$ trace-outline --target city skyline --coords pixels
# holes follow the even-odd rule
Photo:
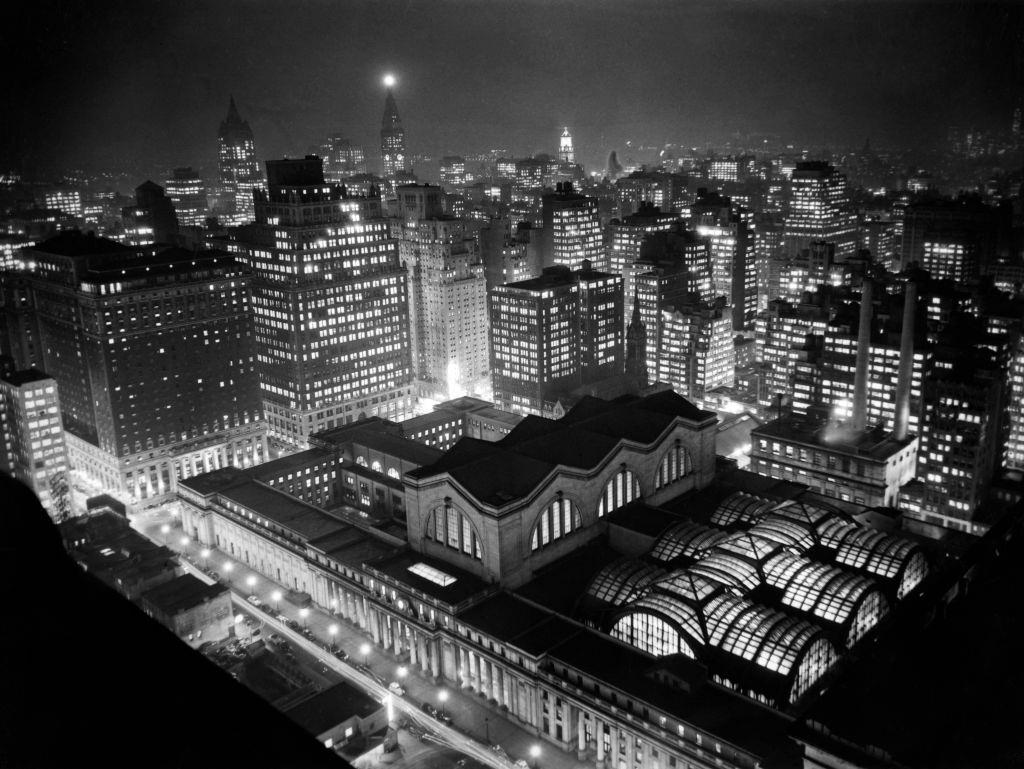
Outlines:
[[[58,1],[27,9],[9,28],[25,30],[4,46],[15,67],[34,62],[32,74],[5,85],[6,114],[16,116],[0,152],[0,162],[35,171],[147,161],[169,168],[210,163],[209,132],[232,94],[260,140],[259,159],[301,155],[339,130],[364,147],[374,147],[384,74],[393,73],[413,156],[503,148],[516,155],[555,151],[562,126],[571,126],[579,162],[599,169],[610,150],[635,146],[722,144],[735,134],[777,134],[813,148],[821,143],[930,146],[952,125],[1009,129],[1013,105],[1024,88],[1019,49],[1023,32],[1021,10],[1010,5],[967,7],[946,3],[815,4],[803,2],[701,4],[679,8],[662,2],[603,4],[582,15],[578,3],[517,2],[510,7],[479,4],[300,4],[301,13],[283,15],[277,3],[190,4],[180,8],[109,3],[86,11]],[[427,41],[415,33],[428,24],[434,30]]]

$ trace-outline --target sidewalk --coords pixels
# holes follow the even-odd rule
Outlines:
[[[366,666],[386,684],[399,680],[398,669],[402,664],[389,653],[376,646],[371,636],[341,617],[332,615],[311,604],[306,617],[302,618],[299,608],[287,600],[287,588],[272,581],[232,557],[212,548],[205,562],[201,555],[202,547],[189,540],[185,545],[179,519],[164,511],[150,511],[134,517],[133,525],[149,537],[184,555],[189,561],[209,572],[215,571],[237,591],[245,595],[253,594],[275,609],[274,614],[281,614],[310,628],[315,638],[326,645],[332,639],[327,628],[336,624],[335,644],[350,655],[349,662],[362,665],[365,661],[359,649],[365,644],[370,650],[365,660]],[[501,745],[511,761],[527,759],[532,767],[530,748],[537,745],[541,751],[538,763],[545,769],[572,769],[589,764],[577,760],[574,754],[566,753],[514,720],[509,720],[502,711],[487,704],[484,698],[446,682],[438,684],[412,666],[405,664],[406,674],[400,682],[406,693],[404,698],[417,706],[426,701],[441,710],[440,691],[447,691],[447,699],[443,704],[444,712],[452,718],[452,726],[485,746]],[[272,598],[274,591],[280,591],[282,598],[278,603]],[[247,579],[255,576],[255,583],[250,590]],[[259,619],[261,611],[252,606],[252,613]],[[224,563],[232,563],[231,571],[225,572]],[[165,524],[170,528],[165,534],[161,529]]]

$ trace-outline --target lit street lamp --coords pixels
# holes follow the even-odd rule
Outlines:
[[[282,597],[282,594],[280,590],[276,590],[270,595],[275,604],[275,611],[279,611],[279,603]]]
[[[223,566],[223,570],[227,576],[227,581],[231,584],[230,573],[233,568],[233,564],[229,562],[225,562]]]
[[[331,642],[331,651],[334,651],[336,647],[336,636],[338,632],[338,624],[331,624],[328,628],[328,632],[330,636]]]
[[[529,753],[533,761],[532,766],[537,769],[538,765],[538,761],[541,751],[539,745],[534,744],[529,748]]]
[[[360,647],[360,653],[362,654],[364,666],[367,664],[368,659],[368,655],[370,651],[370,647],[368,643],[363,643]]]
[[[254,575],[249,575],[246,579],[246,583],[249,589],[250,596],[254,594],[254,588],[256,584],[257,580]]]
[[[190,539],[186,536],[182,536],[180,540],[180,543],[182,547],[187,547],[190,543]]]
[[[203,560],[203,567],[205,571],[207,564],[207,560],[210,555],[210,550],[205,548],[201,550],[200,555]]]
[[[167,524],[163,524],[160,528],[160,532],[165,535],[169,533],[171,527]]]
[[[304,629],[307,625],[306,621],[309,614],[309,608],[302,608],[299,613],[301,618],[303,622]]]
[[[438,694],[438,698],[441,704],[441,711],[442,719],[445,715],[445,711],[444,707],[446,702],[448,698],[448,692],[445,690],[441,690]]]

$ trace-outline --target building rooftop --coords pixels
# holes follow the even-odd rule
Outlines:
[[[242,483],[234,484],[219,492],[222,497],[261,514],[275,523],[294,532],[305,540],[314,539],[348,525],[341,520],[321,509],[300,500],[282,491],[272,488],[254,480],[246,478]]]
[[[1,377],[4,381],[18,387],[34,382],[48,380],[52,380],[51,376],[35,368],[31,368],[13,372]]]
[[[134,252],[134,249],[103,237],[99,237],[91,233],[86,234],[76,230],[66,230],[35,245],[31,250],[57,255],[74,257],[113,254],[125,254]]]
[[[343,565],[356,567],[392,554],[397,550],[396,546],[383,541],[356,526],[347,526],[309,541],[308,546],[323,552],[326,557]]]
[[[184,574],[143,593],[142,598],[153,606],[167,615],[171,616],[207,602],[222,595],[227,595],[229,591],[228,587],[219,583],[207,584],[191,574]]]
[[[334,458],[334,452],[321,448],[314,447],[309,449],[284,456],[252,467],[246,471],[252,478],[263,481],[274,479],[293,471],[297,468],[302,468],[321,460],[325,461]]]
[[[800,443],[827,451],[839,452],[880,461],[886,460],[912,443],[917,438],[913,436],[898,441],[892,434],[876,427],[858,431],[851,427],[800,417],[784,417],[766,423],[752,430],[751,434],[754,439],[759,437],[774,438]]]
[[[475,575],[435,558],[408,550],[402,550],[392,555],[386,556],[366,565],[404,585],[450,606],[455,606],[471,598],[482,594],[490,590],[491,586]],[[419,575],[409,569],[421,564],[437,572],[451,581],[446,584]]]
[[[316,736],[328,731],[354,716],[364,720],[381,709],[382,704],[347,682],[341,681],[286,710],[285,715],[312,735]]]

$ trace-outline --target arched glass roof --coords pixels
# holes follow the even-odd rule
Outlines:
[[[758,587],[762,582],[757,563],[733,553],[717,549],[705,558],[691,566],[689,570],[694,573],[746,593]]]
[[[623,558],[608,564],[594,577],[587,589],[587,595],[617,606],[628,602],[640,596],[650,583],[665,575],[664,571],[657,567],[629,558]]]
[[[726,533],[718,529],[689,521],[684,521],[674,525],[660,536],[650,554],[652,558],[664,562],[672,561],[680,557],[698,558],[703,556],[709,549],[726,538]]]
[[[869,578],[828,565],[815,562],[803,557],[783,552],[772,558],[765,566],[766,583],[783,591],[782,604],[812,614],[823,621],[837,625],[845,625],[853,616],[862,599],[870,592],[880,592]]]
[[[739,522],[750,522],[755,520],[761,515],[771,509],[774,503],[746,492],[738,491],[725,498],[711,516],[710,521],[715,526],[727,527]]]
[[[775,506],[771,511],[773,516],[784,518],[806,525],[820,536],[823,528],[834,521],[851,522],[849,517],[833,509],[793,500],[787,500]]]
[[[781,545],[777,541],[759,536],[752,529],[745,532],[739,532],[731,535],[717,546],[716,550],[725,551],[746,557],[760,564],[780,549]]]
[[[807,523],[769,513],[747,531],[751,534],[774,541],[788,548],[801,552],[805,552],[815,545],[816,539],[815,532],[812,526]]]
[[[919,548],[912,542],[886,533],[858,527],[841,539],[836,552],[836,563],[863,569],[884,579],[895,579],[906,564]]]

